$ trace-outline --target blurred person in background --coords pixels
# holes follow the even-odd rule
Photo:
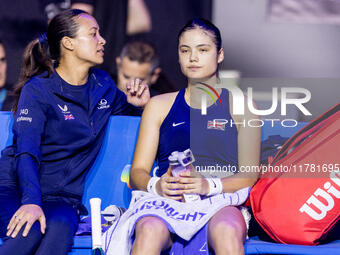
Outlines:
[[[152,25],[149,11],[145,4],[144,0],[71,0],[71,8],[82,9],[95,17],[101,29],[101,33],[106,40],[107,44],[106,50],[104,58],[104,62],[100,67],[111,73],[116,74],[116,66],[112,64],[112,60],[119,56],[121,50],[126,42],[128,36],[134,35],[151,31]]]
[[[10,111],[13,103],[14,97],[11,92],[12,87],[10,84],[6,84],[7,61],[6,56],[6,52],[2,41],[0,38],[0,110],[5,111]]]
[[[149,84],[150,93],[152,97],[153,96],[165,93],[172,92],[176,91],[176,89],[165,76],[162,72],[162,70],[159,65],[160,63],[159,56],[154,46],[148,42],[140,41],[133,41],[126,44],[121,51],[120,56],[116,58],[117,72],[117,87],[126,94],[127,93],[126,86],[127,83],[138,78],[143,81],[147,84]]]

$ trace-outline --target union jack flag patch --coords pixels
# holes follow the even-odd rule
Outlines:
[[[64,115],[64,119],[67,120],[71,120],[75,119],[73,115],[71,114],[67,114],[69,115]]]
[[[215,120],[213,121],[208,121],[207,125],[207,129],[214,129],[218,130],[225,131],[225,129],[226,123],[224,122],[219,122]]]

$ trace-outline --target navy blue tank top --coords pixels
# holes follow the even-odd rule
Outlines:
[[[201,109],[193,109],[187,104],[184,97],[185,89],[179,90],[179,92],[168,114],[164,120],[160,128],[159,144],[156,158],[158,162],[159,169],[156,174],[160,176],[166,172],[169,166],[168,161],[168,156],[174,151],[183,151],[189,148],[191,149],[196,160],[194,164],[195,168],[200,167],[204,168],[218,166],[224,169],[230,169],[237,170],[238,164],[237,129],[234,122],[231,126],[232,118],[229,109],[229,91],[223,88],[220,97],[222,101],[222,106],[218,101],[217,105],[213,104],[207,108],[207,115],[201,115]]]

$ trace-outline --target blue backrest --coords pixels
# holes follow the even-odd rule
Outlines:
[[[13,135],[11,131],[12,129],[13,121],[13,117],[11,112],[6,112],[0,111],[0,150],[1,150],[12,143],[12,139]]]
[[[274,124],[271,123],[273,122],[265,121],[263,126],[261,130],[261,141],[266,140],[269,136],[276,135],[280,135],[283,137],[290,137],[292,136],[298,131],[308,124],[308,122],[298,122],[296,126],[295,126],[291,123],[289,123],[292,127],[288,127],[288,124],[283,123],[279,122],[274,122]]]
[[[127,208],[129,204],[131,196],[131,191],[127,186],[130,167],[131,166],[133,154],[137,139],[140,117],[114,116],[110,118],[105,138],[101,149],[97,158],[86,179],[85,190],[83,200],[84,205],[89,209],[89,199],[93,197],[100,197],[102,201],[102,209],[111,204]]]

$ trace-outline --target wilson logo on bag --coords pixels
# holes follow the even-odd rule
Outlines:
[[[321,116],[307,125],[285,143],[272,161],[271,166],[279,166],[290,171],[280,172],[265,172],[250,192],[250,201],[255,218],[265,231],[277,242],[295,244],[316,245],[322,240],[337,222],[340,216],[340,103]]]
[[[334,182],[327,181],[323,186],[324,189],[318,188],[314,193],[299,210],[301,213],[305,213],[315,220],[319,221],[323,219],[327,216],[327,212],[332,210],[335,205],[335,199],[340,199],[340,191],[331,184],[336,184],[340,189],[340,172],[331,172],[330,179]],[[323,198],[326,203],[325,205],[322,201]],[[313,209],[313,205],[317,209],[315,210]],[[320,197],[321,201],[317,198]]]

